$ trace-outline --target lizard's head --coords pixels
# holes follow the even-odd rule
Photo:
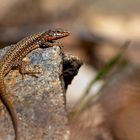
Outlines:
[[[67,36],[71,33],[63,29],[52,29],[50,30],[49,30],[45,32],[47,41],[51,41],[56,40]]]

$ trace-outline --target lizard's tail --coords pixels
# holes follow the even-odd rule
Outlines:
[[[11,118],[15,133],[15,140],[18,140],[18,126],[16,114],[14,108],[12,104],[8,99],[8,97],[6,97],[6,93],[7,95],[5,86],[3,77],[0,73],[0,98],[5,106]]]

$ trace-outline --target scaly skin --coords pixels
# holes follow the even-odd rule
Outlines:
[[[50,47],[51,47],[55,44],[59,45],[60,44],[55,43],[55,40],[65,37],[69,35],[69,32],[66,31],[62,29],[56,29],[52,30],[49,30],[41,33],[35,34],[25,38],[17,43],[11,46],[11,47],[3,57],[0,61],[0,97],[7,110],[10,115],[13,125],[15,132],[15,140],[17,140],[19,139],[18,128],[18,121],[15,110],[8,98],[6,96],[6,90],[4,82],[4,78],[9,72],[13,67],[19,68],[22,67],[22,61],[25,56],[33,50],[38,48],[41,47],[45,48]]]

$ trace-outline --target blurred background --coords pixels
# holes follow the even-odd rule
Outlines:
[[[71,35],[61,40],[64,46],[63,48],[66,53],[69,53],[79,57],[84,63],[79,72],[67,89],[67,109],[70,115],[75,111],[74,117],[80,115],[78,120],[71,126],[71,140],[93,140],[93,136],[97,140],[114,140],[113,137],[117,140],[140,140],[140,120],[139,122],[140,114],[140,67],[140,0],[63,0],[0,0],[0,46],[1,48],[17,42],[21,39],[31,34],[53,28],[63,28],[70,31]],[[123,57],[121,61],[118,64],[118,59],[122,50],[121,48],[126,41],[130,41],[128,48],[122,53]],[[97,94],[99,98],[95,98]],[[83,110],[83,114],[79,115],[81,113]]]
[[[140,38],[140,27],[139,29],[140,21],[140,0],[103,0],[68,0],[70,1],[62,0],[11,0],[0,0],[0,46],[3,47],[10,44],[15,43],[24,37],[37,32],[51,28],[63,28],[69,30],[72,34],[68,37],[63,39],[64,48],[63,48],[65,52],[70,53],[78,57],[83,60],[84,64],[80,69],[78,76],[75,77],[72,83],[68,88],[67,93],[67,98],[68,106],[74,105],[75,103],[83,93],[89,83],[100,69],[114,56],[118,53],[120,48],[125,41],[130,40],[131,43],[126,52],[125,57],[131,64],[136,65],[140,65]],[[105,81],[105,79],[100,79],[91,89],[91,94],[96,93],[101,87]]]

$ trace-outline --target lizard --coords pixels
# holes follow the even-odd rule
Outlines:
[[[28,54],[32,51],[38,48],[44,48],[51,47],[55,45],[60,45],[60,43],[55,41],[55,40],[68,36],[70,33],[68,31],[61,29],[51,29],[46,31],[45,31],[26,37],[20,41],[15,44],[11,45],[10,49],[6,52],[6,53],[0,60],[0,98],[2,102],[5,106],[11,118],[15,134],[15,138],[13,139],[17,140],[19,139],[18,124],[18,119],[16,115],[16,111],[12,105],[12,104],[8,98],[6,96],[7,93],[4,81],[4,77],[13,69],[19,69],[19,72],[24,75],[25,74],[37,73],[34,71],[29,71],[25,70],[25,64],[23,60],[26,56]]]

